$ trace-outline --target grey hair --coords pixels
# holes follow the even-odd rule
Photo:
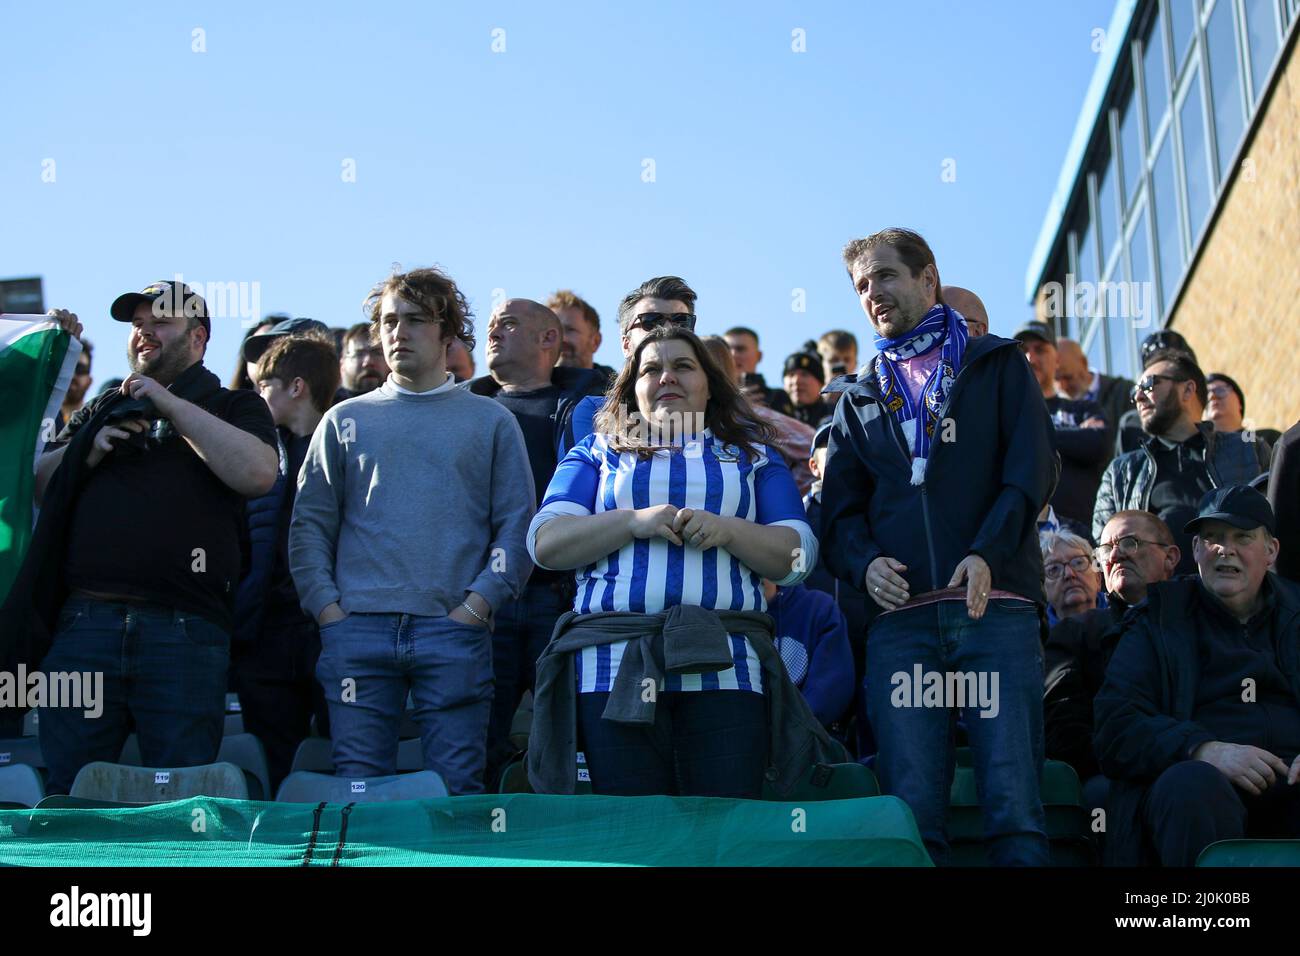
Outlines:
[[[1090,559],[1095,561],[1094,549],[1090,542],[1078,535],[1066,530],[1062,530],[1040,534],[1040,546],[1043,559],[1046,560],[1059,544],[1084,552]]]

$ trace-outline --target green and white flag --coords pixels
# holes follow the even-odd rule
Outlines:
[[[82,345],[46,315],[0,315],[0,603],[5,599],[22,563],[32,536],[34,511],[33,496],[35,463],[46,443],[54,437],[56,417],[74,373]]]

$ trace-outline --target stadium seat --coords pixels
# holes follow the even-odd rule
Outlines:
[[[206,796],[245,800],[249,799],[248,783],[244,771],[232,763],[216,763],[193,767],[166,769],[146,768],[92,761],[78,772],[70,791],[70,797],[139,805],[158,803],[198,796]]]
[[[45,796],[43,780],[36,768],[26,764],[10,764],[0,768],[0,810],[23,809],[35,807]]]
[[[270,800],[272,793],[269,777],[269,769],[265,750],[260,740],[254,734],[243,733],[223,737],[216,762],[227,762],[239,767],[254,778],[254,782],[249,783],[250,800]]]
[[[284,780],[276,796],[276,803],[361,803],[442,798],[449,795],[443,779],[433,771],[422,770],[417,772],[370,778],[360,780],[304,771],[292,773]]]
[[[22,737],[19,738],[0,739],[0,768],[16,764],[26,764],[38,769],[46,769],[46,764],[42,755],[39,740],[35,737]]]
[[[1074,769],[1064,762],[1048,760],[1044,764],[1040,785],[1053,864],[1057,866],[1092,866],[1097,862],[1096,849],[1089,826],[1089,816],[1082,804],[1082,788]],[[983,837],[983,823],[973,767],[960,765],[955,768],[950,798],[948,830],[952,866],[987,866]]]
[[[310,737],[303,740],[296,751],[291,768],[291,772],[307,771],[333,775],[334,769],[332,759],[332,743],[328,738]],[[397,772],[402,773],[424,770],[423,750],[420,739],[414,738],[399,741],[397,753]]]
[[[239,713],[242,709],[237,693],[231,692],[227,692],[225,700],[225,713]]]
[[[22,732],[24,737],[35,737],[39,736],[39,711],[35,709],[31,709],[24,715]]]
[[[501,773],[497,789],[498,793],[530,793],[534,792],[527,775],[525,754],[520,754],[506,764]]]
[[[216,761],[232,763],[243,770],[250,778],[248,782],[249,799],[266,800],[270,798],[269,770],[264,748],[260,741],[252,734],[243,733],[223,736]],[[143,766],[137,734],[130,734],[125,742],[118,760],[121,765],[136,767]]]
[[[233,714],[227,714],[224,719],[223,735],[228,736],[244,733],[244,729],[242,713],[237,713]]]
[[[839,764],[819,764],[813,767],[797,788],[787,797],[778,797],[768,783],[764,784],[764,799],[801,802],[849,799],[880,796],[879,784],[872,770],[860,763],[852,762]]]
[[[1195,865],[1199,867],[1300,867],[1300,840],[1282,840],[1243,839],[1216,842],[1206,847],[1200,854]]]

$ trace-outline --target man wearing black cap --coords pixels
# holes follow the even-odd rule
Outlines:
[[[814,351],[808,350],[788,355],[783,368],[783,384],[793,406],[790,416],[816,429],[833,414],[833,406],[822,399],[820,393],[825,384],[825,367],[819,354]]]
[[[1198,515],[1183,528],[1192,537],[1198,576],[1159,583],[1148,588],[1146,604],[1129,613],[1095,704],[1095,746],[1101,770],[1113,781],[1108,805],[1107,858],[1114,865],[1136,865],[1149,848],[1163,866],[1192,866],[1203,848],[1215,841],[1247,837],[1300,837],[1300,588],[1271,572],[1279,552],[1272,509],[1259,491],[1240,485],[1215,489],[1203,497]]]
[[[1060,474],[1050,504],[1067,529],[1083,537],[1088,537],[1097,490],[1110,455],[1109,435],[1102,408],[1096,401],[1071,399],[1056,392],[1057,352],[1055,334],[1046,323],[1031,320],[1012,336],[1019,343],[1035,376],[1052,420],[1054,445],[1061,458]]]
[[[212,330],[205,302],[180,282],[159,282],[118,298],[110,309],[113,319],[132,324],[127,351],[132,373],[116,391],[101,396],[75,414],[55,440],[66,445],[43,456],[37,468],[36,497],[42,508],[37,540],[23,572],[30,585],[25,622],[30,639],[23,655],[47,671],[104,673],[104,710],[98,719],[88,719],[81,710],[45,708],[41,714],[41,745],[50,769],[49,792],[67,792],[78,770],[89,761],[116,760],[133,718],[145,764],[159,768],[212,762],[220,744],[235,588],[240,576],[244,499],[266,493],[277,478],[278,462],[274,424],[266,405],[254,392],[229,392],[201,362]],[[43,644],[41,634],[53,634],[52,645]]]

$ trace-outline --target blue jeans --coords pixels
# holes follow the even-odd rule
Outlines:
[[[216,760],[222,736],[230,635],[215,624],[194,614],[159,607],[70,598],[61,610],[52,646],[40,667],[45,672],[95,672],[103,674],[103,712],[97,717],[85,717],[84,708],[46,707],[40,710],[40,744],[49,770],[48,793],[67,793],[81,767],[93,761],[117,761],[133,720],[145,766],[178,767],[207,764]]]
[[[955,694],[946,695],[938,706],[914,688],[917,664],[923,674],[976,674],[990,694],[963,708],[983,815],[988,856],[993,865],[1049,865],[1050,857],[1039,783],[1043,759],[1043,665],[1037,606],[1029,602],[991,599],[981,621],[970,620],[963,601],[946,601],[884,614],[871,623],[867,644],[866,692],[870,721],[879,745],[875,768],[884,792],[904,799],[914,814],[921,837],[937,866],[948,862],[946,820],[954,768]]]
[[[320,629],[322,647],[316,670],[329,709],[335,771],[340,776],[363,778],[395,774],[400,723],[408,690],[414,701],[413,717],[421,730],[425,768],[440,773],[451,795],[483,793],[487,733],[493,690],[491,634],[483,627],[463,625],[449,618],[411,615],[354,613]]]
[[[629,796],[662,795],[761,798],[769,736],[765,697],[759,693],[737,690],[661,692],[656,705],[653,726],[626,725],[602,719],[609,693],[578,693],[577,708],[579,747],[585,755],[594,794]]]

